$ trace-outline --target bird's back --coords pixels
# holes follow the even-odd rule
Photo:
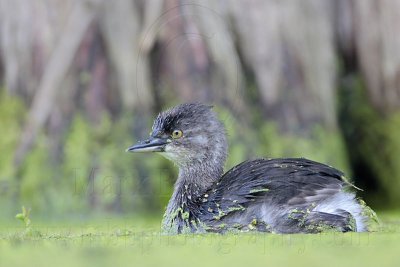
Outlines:
[[[289,158],[285,159],[260,159],[244,162],[236,166],[223,175],[219,181],[199,199],[199,220],[205,223],[211,230],[217,232],[235,229],[242,230],[249,230],[270,231],[283,233],[302,232],[317,232],[328,228],[343,231],[365,231],[367,218],[363,215],[364,207],[350,190],[352,186],[345,179],[343,173],[327,165],[301,158]]]

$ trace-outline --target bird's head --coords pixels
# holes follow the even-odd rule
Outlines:
[[[129,152],[158,152],[181,167],[195,166],[199,164],[209,164],[215,167],[222,168],[226,158],[227,148],[225,129],[222,123],[218,119],[211,106],[198,103],[189,103],[176,106],[159,114],[155,120],[150,134],[150,138],[139,142],[126,150]]]

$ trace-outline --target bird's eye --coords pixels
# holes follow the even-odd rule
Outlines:
[[[183,136],[183,132],[180,130],[175,130],[171,133],[173,134],[171,135],[173,139],[177,139],[182,137]]]

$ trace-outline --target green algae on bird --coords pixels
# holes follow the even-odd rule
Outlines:
[[[248,192],[251,194],[262,192],[267,192],[270,190],[267,188],[254,188],[256,189],[252,189]]]

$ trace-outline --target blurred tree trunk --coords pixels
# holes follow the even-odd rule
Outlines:
[[[253,73],[267,117],[277,121],[282,131],[292,133],[308,133],[316,123],[333,130],[336,129],[335,106],[335,75],[334,40],[331,9],[331,1],[312,0],[300,1],[269,1],[255,0],[253,1],[239,1],[236,5],[232,5],[235,29],[237,29],[239,42],[238,48],[243,55],[244,60]]]
[[[26,125],[21,137],[21,142],[15,156],[16,165],[18,166],[32,145],[36,136],[39,131],[45,124],[48,120],[58,97],[59,89],[66,76],[85,33],[88,29],[89,25],[93,18],[93,11],[89,9],[81,2],[76,2],[72,8],[67,20],[63,35],[61,35],[45,67],[32,101]]]
[[[399,29],[394,25],[399,25],[400,21],[400,1],[386,0],[378,1],[368,0],[366,1],[353,1],[355,12],[355,37],[361,72],[366,82],[368,91],[369,97],[373,105],[383,113],[388,114],[393,111],[397,111],[400,107],[400,56],[399,52],[400,42]]]
[[[72,0],[60,2],[56,0],[38,1],[30,1],[18,0],[14,1],[0,0],[0,24],[1,30],[0,34],[4,68],[5,74],[5,84],[8,91],[13,94],[23,97],[28,104],[31,101],[35,93],[45,66],[54,47],[56,41],[61,35],[61,30],[67,19],[67,14],[71,11],[73,4]]]
[[[233,35],[230,29],[228,13],[226,4],[219,4],[214,1],[206,1],[195,3],[189,1],[165,0],[165,11],[153,27],[160,31],[159,52],[153,62],[153,71],[161,74],[161,78],[154,84],[163,98],[172,99],[178,97],[184,101],[195,101],[223,103],[239,113],[244,110],[243,93],[243,69],[235,47]],[[172,89],[173,95],[165,90]]]

